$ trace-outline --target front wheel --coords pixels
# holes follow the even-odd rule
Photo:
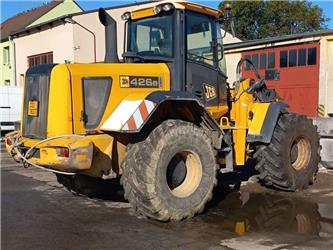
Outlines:
[[[316,129],[311,120],[302,115],[292,114],[287,113],[280,116],[274,131],[270,144],[259,145],[255,154],[257,161],[256,169],[260,174],[259,179],[262,184],[266,186],[288,191],[292,191],[301,190],[307,188],[309,184],[312,184],[318,171],[318,166],[320,159],[320,152],[319,137]]]
[[[216,178],[217,166],[214,151],[210,140],[204,130],[191,123],[178,120],[167,120],[154,129],[144,141],[129,145],[127,151],[125,159],[122,164],[123,170],[122,182],[125,192],[125,196],[137,212],[147,217],[162,221],[173,220],[180,220],[191,217],[203,210],[207,201],[211,199],[212,195],[212,191],[217,182]]]

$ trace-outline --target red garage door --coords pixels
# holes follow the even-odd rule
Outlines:
[[[279,73],[279,78],[278,76],[273,80],[265,80],[269,88],[275,88],[279,94],[289,106],[289,111],[310,116],[317,116],[318,100],[319,72],[319,42],[296,45],[280,46],[280,47],[264,49],[249,51],[242,53],[242,57],[251,59],[259,70],[261,76],[265,76],[265,73],[274,72],[274,70]],[[254,78],[254,74],[249,69],[248,65],[245,65],[243,72],[243,77],[249,77]]]

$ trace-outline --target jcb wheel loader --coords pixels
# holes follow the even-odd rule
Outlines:
[[[89,176],[98,179],[120,176],[126,197],[136,211],[150,218],[163,221],[189,218],[203,211],[206,203],[211,199],[213,189],[217,182],[217,172],[234,171],[236,166],[243,166],[250,157],[257,158],[257,166],[262,184],[277,189],[292,191],[303,189],[312,183],[318,170],[319,154],[319,141],[316,128],[308,117],[287,113],[287,105],[279,102],[274,90],[267,89],[262,78],[257,73],[257,79],[241,79],[240,74],[245,62],[252,66],[251,61],[241,60],[237,68],[239,78],[234,87],[230,87],[227,80],[221,30],[221,24],[229,17],[221,11],[193,3],[178,1],[168,2],[163,0],[154,6],[124,13],[122,17],[125,21],[125,40],[123,60],[119,60],[117,52],[116,22],[101,8],[99,12],[100,21],[105,26],[106,52],[104,63],[86,64],[58,64],[37,66],[27,70],[26,75],[21,127],[20,131],[6,136],[6,147],[15,159],[22,161],[25,166],[34,166],[56,173],[60,181],[68,187],[73,189],[78,183],[84,190],[84,182],[79,181]]]

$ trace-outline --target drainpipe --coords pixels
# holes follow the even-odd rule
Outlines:
[[[12,68],[13,66],[13,82],[14,86],[17,86],[16,77],[16,48],[15,43],[12,38],[12,36],[9,36],[9,40],[12,44],[13,48],[13,61],[12,66],[13,64]]]
[[[88,32],[93,36],[93,40],[94,46],[93,45],[94,53],[94,61],[96,64],[96,36],[93,31],[92,31],[79,23],[73,19],[69,17],[67,18],[64,19],[64,20],[66,23],[73,24],[77,25]]]

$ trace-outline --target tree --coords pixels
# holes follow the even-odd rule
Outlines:
[[[319,6],[307,1],[287,1],[223,1],[218,5],[221,10],[226,2],[232,4],[232,15],[235,16],[236,32],[237,37],[243,40],[250,40],[283,35],[313,31],[327,28],[326,23],[329,19],[324,16],[323,11]],[[226,25],[226,29],[230,30],[229,25]]]

